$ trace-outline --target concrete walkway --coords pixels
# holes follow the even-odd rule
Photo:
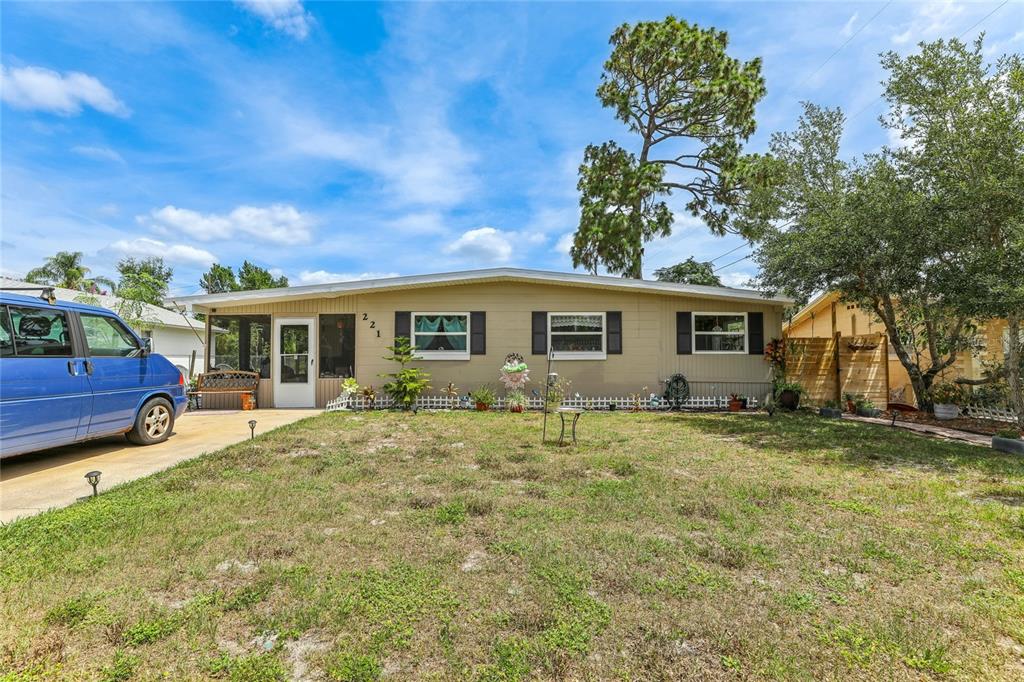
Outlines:
[[[991,448],[992,437],[945,427],[929,424],[925,424],[914,422],[902,421],[898,417],[894,427],[913,431],[931,437],[968,443],[984,447]],[[875,418],[849,414],[844,414],[842,418],[851,420],[882,425],[888,427],[893,424],[891,418]]]
[[[209,410],[187,413],[177,420],[172,436],[164,443],[142,447],[129,444],[124,437],[106,438],[5,459],[0,464],[0,522],[6,523],[20,517],[30,516],[51,508],[65,506],[90,493],[91,489],[83,477],[86,472],[97,469],[102,472],[100,490],[162,470],[180,462],[226,447],[251,437],[247,421],[256,419],[256,435],[322,412],[310,409],[266,409],[253,411],[227,410]]]

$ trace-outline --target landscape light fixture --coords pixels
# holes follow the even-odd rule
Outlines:
[[[86,479],[88,483],[92,486],[93,490],[93,497],[97,497],[97,487],[101,476],[101,472],[97,470],[93,470],[85,474],[84,478]]]
[[[250,429],[251,433],[251,439],[254,439],[254,433],[257,423],[258,422],[254,419],[248,421],[248,425]]]

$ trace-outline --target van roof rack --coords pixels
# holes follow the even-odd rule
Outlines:
[[[0,290],[5,291],[40,291],[39,299],[40,298],[52,305],[56,303],[57,300],[54,291],[55,287],[51,286],[23,287],[12,287],[0,286]]]

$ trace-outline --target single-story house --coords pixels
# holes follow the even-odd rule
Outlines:
[[[693,395],[763,394],[769,385],[769,367],[763,358],[764,342],[781,335],[784,307],[793,301],[785,298],[768,298],[749,290],[509,268],[501,268],[178,297],[174,303],[207,315],[207,366],[259,371],[262,378],[258,396],[261,407],[322,407],[339,394],[343,378],[353,377],[362,385],[382,386],[382,375],[396,369],[385,357],[396,336],[410,337],[420,355],[418,365],[429,372],[435,395],[453,381],[463,394],[486,383],[498,387],[499,369],[508,353],[520,353],[532,367],[533,388],[541,388],[549,350],[558,374],[572,382],[571,391],[586,396],[623,396],[642,391],[661,394],[663,380],[678,372],[688,377]]]
[[[178,311],[143,303],[138,305],[141,313],[138,319],[126,319],[140,336],[150,339],[154,351],[165,356],[188,378],[194,352],[195,358],[193,373],[204,372],[205,350],[203,344],[204,322]],[[57,300],[84,302],[106,308],[120,314],[126,309],[123,300],[116,296],[91,293],[58,287],[51,287]],[[42,286],[23,281],[4,277],[0,279],[0,288],[25,288]]]
[[[853,302],[843,301],[837,292],[827,291],[817,296],[784,323],[784,332],[788,338],[832,338],[837,332],[844,337],[868,334],[886,334],[885,324],[871,310]],[[958,378],[975,379],[983,378],[986,364],[1002,363],[1010,343],[1006,319],[991,319],[979,324],[972,351],[960,353],[952,366],[939,375],[945,380],[952,381]],[[914,401],[914,395],[909,376],[890,344],[888,352],[888,364],[890,397],[895,400]]]

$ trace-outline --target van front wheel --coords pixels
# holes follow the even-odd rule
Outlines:
[[[140,410],[136,418],[134,426],[126,435],[127,439],[134,444],[147,445],[158,443],[167,439],[173,430],[174,420],[174,412],[171,403],[164,398],[156,397],[146,402]]]

